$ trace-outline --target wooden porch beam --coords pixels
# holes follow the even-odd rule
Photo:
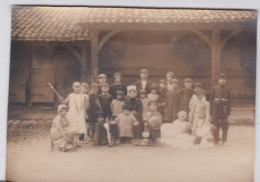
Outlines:
[[[104,36],[100,41],[98,44],[98,52],[102,49],[103,45],[113,36],[120,32],[120,31],[113,30],[111,31]]]
[[[212,35],[212,48],[211,53],[212,53],[211,70],[211,87],[212,89],[217,80],[217,75],[219,74],[220,68],[220,57],[221,47],[220,34],[221,30],[218,28],[217,28],[213,30]]]
[[[99,32],[98,30],[94,30],[92,31],[91,48],[91,80],[92,82],[96,82],[97,81],[98,71],[98,48],[99,36]]]
[[[73,54],[78,60],[79,62],[81,59],[81,55],[74,47],[70,46],[66,46],[67,49],[72,53],[73,53]]]
[[[241,32],[242,29],[237,29],[235,30],[234,30],[222,40],[221,41],[220,49],[222,50],[225,45],[227,42],[229,40],[234,36],[240,32]]]

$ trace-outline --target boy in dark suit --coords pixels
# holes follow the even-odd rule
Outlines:
[[[138,94],[141,89],[146,90],[147,94],[151,93],[150,92],[150,87],[152,84],[153,83],[149,80],[148,79],[148,74],[149,74],[147,69],[141,69],[140,74],[140,80],[135,83],[137,91]]]
[[[229,114],[230,116],[231,104],[231,90],[230,88],[226,86],[226,77],[224,73],[220,73],[219,76],[218,80],[218,84],[213,90],[211,96],[211,103],[212,123],[215,125],[216,129],[214,136],[214,142],[217,144],[220,139],[219,138],[219,133],[220,127],[222,130],[222,143],[223,145],[227,145],[227,135],[229,126],[228,119]]]

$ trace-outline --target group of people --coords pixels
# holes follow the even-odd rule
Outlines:
[[[69,94],[66,99],[60,98],[61,104],[58,108],[58,116],[54,119],[51,131],[51,137],[53,141],[60,142],[60,149],[65,152],[81,145],[92,141],[94,146],[107,145],[111,147],[121,144],[146,145],[155,145],[163,142],[170,145],[176,145],[176,140],[180,143],[187,142],[192,145],[199,145],[203,143],[213,143],[218,144],[221,139],[223,145],[227,144],[228,121],[227,118],[230,114],[231,94],[231,89],[226,86],[226,77],[224,73],[220,73],[218,80],[218,84],[212,91],[210,101],[207,101],[205,95],[205,85],[199,82],[195,82],[190,78],[184,79],[184,87],[183,89],[173,72],[167,72],[165,79],[161,79],[158,84],[148,80],[149,73],[147,69],[141,69],[140,74],[140,80],[132,85],[126,86],[121,81],[121,73],[114,73],[114,83],[110,85],[107,82],[107,76],[103,74],[98,75],[98,83],[92,83],[90,86],[86,83],[73,82],[73,93]],[[219,133],[220,127],[222,130],[222,139],[219,138]],[[185,142],[182,138],[186,138]]]

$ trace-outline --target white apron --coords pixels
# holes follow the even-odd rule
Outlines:
[[[85,112],[83,105],[84,107],[84,96],[83,94],[79,94],[71,93],[69,96],[69,109],[68,113],[69,123],[69,127],[72,127],[76,129],[79,134],[86,134],[86,129]]]

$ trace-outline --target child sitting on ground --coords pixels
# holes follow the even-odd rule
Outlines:
[[[124,105],[123,108],[123,113],[119,114],[115,120],[115,122],[118,126],[119,134],[120,143],[131,143],[129,142],[133,139],[134,135],[133,131],[133,127],[138,125],[138,121],[136,119],[132,113],[131,115],[131,106],[127,105]]]
[[[149,100],[153,100],[158,101],[159,96],[158,93],[158,88],[157,84],[152,84],[150,88],[151,92],[147,95],[147,97]]]
[[[96,121],[94,127],[93,142],[93,146],[105,145],[109,144],[107,136],[107,132],[104,126],[105,122],[105,120],[104,113],[100,112],[97,116]]]

